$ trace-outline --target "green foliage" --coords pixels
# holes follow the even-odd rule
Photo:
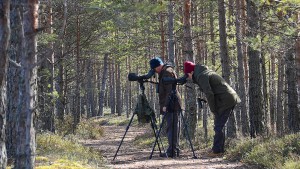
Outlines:
[[[77,139],[73,139],[70,135],[69,138],[63,138],[60,136],[54,134],[48,133],[44,133],[42,134],[38,134],[37,137],[37,154],[48,157],[51,161],[60,160],[64,160],[62,161],[57,161],[53,163],[58,163],[56,167],[63,165],[66,167],[69,165],[72,167],[87,166],[91,165],[96,166],[104,162],[99,152],[96,151],[91,148],[86,147],[78,143]],[[49,163],[47,159],[43,158],[39,158],[38,162],[43,162]],[[67,159],[70,161],[66,162],[66,160]],[[64,163],[65,164],[60,164],[60,163]]]
[[[247,163],[253,164],[268,168],[282,168],[286,167],[295,166],[299,160],[300,156],[300,134],[296,134],[292,135],[288,135],[283,138],[271,138],[264,140],[259,139],[249,140],[243,140],[231,149],[228,152],[227,159],[236,159],[241,160]]]
[[[57,39],[57,35],[55,34],[44,33],[42,34],[38,34],[38,38],[36,39],[38,39],[38,43],[41,45],[47,45],[52,42],[53,42]]]
[[[102,135],[103,137],[103,130],[99,124],[95,119],[85,119],[87,120],[82,120],[78,125],[76,131],[76,136],[79,136],[79,138],[86,139],[99,139]]]

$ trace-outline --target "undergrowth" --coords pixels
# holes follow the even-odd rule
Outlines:
[[[260,138],[254,139],[244,139],[239,141],[234,144],[232,144],[228,151],[226,158],[230,160],[238,160],[249,164],[253,164],[259,166],[263,168],[269,168],[280,169],[285,168],[300,169],[300,134],[291,134],[293,135],[288,135],[282,138],[272,138],[264,139]]]

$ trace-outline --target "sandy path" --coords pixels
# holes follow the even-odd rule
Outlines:
[[[168,168],[177,169],[181,168],[188,169],[233,169],[231,168],[240,169],[248,169],[250,168],[238,162],[230,162],[226,161],[221,158],[206,158],[202,157],[200,152],[195,152],[198,159],[193,159],[191,150],[182,150],[179,158],[163,158],[159,157],[159,152],[157,151],[154,152],[152,159],[149,158],[151,152],[151,148],[142,150],[136,147],[132,144],[133,140],[136,136],[145,132],[146,128],[139,128],[132,126],[127,133],[115,160],[113,162],[112,160],[120,143],[121,139],[124,134],[126,126],[103,126],[105,133],[104,137],[101,138],[101,140],[94,140],[86,142],[86,145],[99,149],[104,157],[107,161],[107,167],[119,169],[123,168],[130,169],[128,168],[137,169],[145,168],[166,169],[170,169]]]

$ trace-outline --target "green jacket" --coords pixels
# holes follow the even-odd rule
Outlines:
[[[211,70],[209,70],[206,66],[202,65],[195,65],[195,67],[193,75],[193,81],[199,86],[201,91],[205,93],[210,109],[214,114],[218,114],[229,108],[233,107],[238,103],[240,102],[240,98],[237,94],[222,77],[215,72]]]
[[[173,68],[169,66],[165,65],[164,65],[161,72],[160,71],[159,78],[159,99],[160,109],[160,113],[163,114],[162,108],[164,107],[168,108],[167,109],[168,112],[169,98],[170,94],[172,90],[172,84],[166,84],[162,83],[162,78],[167,77],[177,78],[176,74]],[[181,99],[179,94],[177,90],[175,91],[178,93],[176,93],[178,100],[174,105],[169,105],[171,106],[175,106],[173,107],[175,112],[181,111]]]

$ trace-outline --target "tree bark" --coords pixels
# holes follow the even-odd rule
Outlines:
[[[196,93],[195,86],[190,82],[186,83],[191,87],[186,89],[187,94],[187,98],[185,100],[185,110],[186,110],[185,114],[186,122],[188,127],[188,131],[191,137],[191,138],[195,138],[195,133],[197,121],[197,116],[196,97]],[[183,14],[184,12],[183,19],[184,30],[183,51],[184,59],[194,62],[193,50],[192,43],[191,22],[191,0],[185,0],[184,3],[184,9]]]
[[[118,115],[119,116],[123,115],[122,114],[122,101],[121,86],[121,81],[120,77],[121,79],[120,74],[121,74],[120,67],[120,63],[119,60],[115,66],[116,66],[116,75],[115,73],[116,77],[116,97],[117,95],[116,100],[116,112]]]
[[[115,96],[115,77],[114,73],[115,75],[114,62],[115,62],[114,59],[112,59],[110,65],[109,63],[110,69],[110,102],[111,114],[115,114],[116,112]]]
[[[7,111],[6,140],[6,144],[8,160],[14,158],[16,154],[16,145],[17,147],[16,138],[16,119],[18,112],[17,113],[18,102],[19,88],[18,81],[20,77],[20,65],[17,63],[20,63],[20,60],[22,48],[22,41],[24,33],[23,32],[23,24],[21,24],[22,19],[21,18],[21,8],[17,5],[13,5],[11,8],[10,18],[11,24],[11,34],[12,34],[10,43],[9,54],[12,61],[9,65],[7,77],[7,94],[8,100],[7,107]],[[20,3],[19,0],[13,0],[12,3],[15,4]]]
[[[220,47],[220,54],[222,66],[222,75],[228,84],[231,84],[230,75],[231,71],[229,63],[228,47],[227,42],[226,31],[226,27],[225,8],[225,4],[224,0],[218,0],[218,4],[219,22],[219,27]],[[233,113],[229,118],[227,125],[227,135],[232,138],[236,137],[236,126],[235,113]]]
[[[283,83],[284,77],[284,62],[282,58],[279,58],[278,68],[278,72],[277,95],[277,113],[276,126],[276,130],[277,136],[283,136],[284,132],[284,121],[283,117],[284,97],[283,93],[284,87],[284,81]]]
[[[295,56],[295,48],[291,49],[289,49],[286,54],[287,67],[286,71],[287,87],[288,88],[287,92],[288,98],[287,96],[288,105],[287,103],[288,109],[288,124],[290,133],[296,133],[300,131],[300,115],[298,101],[298,97],[297,84],[296,80],[297,78]]]
[[[251,137],[255,137],[258,135],[264,135],[264,116],[263,109],[262,86],[262,80],[261,78],[262,76],[260,63],[261,59],[261,54],[258,50],[254,49],[251,43],[250,44],[248,53],[249,55],[249,102],[250,124],[250,133]],[[256,38],[258,34],[259,26],[259,21],[258,23],[259,17],[258,12],[254,2],[250,0],[247,0],[247,7],[248,25],[249,27],[248,32],[248,36],[251,38]]]
[[[23,4],[24,10],[23,16],[24,32],[24,38],[23,51],[21,59],[21,72],[19,84],[20,91],[19,98],[19,102],[17,122],[17,144],[16,157],[14,165],[14,168],[17,169],[21,168],[30,169],[34,168],[35,164],[35,152],[36,148],[35,137],[35,130],[33,126],[33,115],[35,114],[36,104],[36,87],[37,73],[36,69],[37,59],[36,51],[37,53],[37,48],[36,31],[38,27],[38,0],[33,0]]]
[[[103,65],[103,75],[101,81],[102,79],[101,86],[101,87],[99,95],[99,107],[98,116],[103,116],[104,100],[104,96],[106,89],[106,84],[108,72],[108,54],[106,54],[108,53],[104,54]]]
[[[1,36],[0,43],[0,70],[1,68],[0,75],[0,168],[6,168],[7,162],[7,158],[5,142],[6,140],[5,134],[6,118],[6,111],[7,102],[6,97],[7,99],[6,92],[6,76],[8,64],[8,56],[7,52],[10,36],[10,0],[1,0],[0,3],[0,38]]]
[[[246,105],[247,101],[246,100],[246,91],[244,75],[245,74],[243,61],[244,59],[242,48],[242,43],[241,24],[241,7],[240,0],[236,0],[236,19],[235,23],[236,27],[236,43],[237,49],[238,69],[238,80],[239,88],[238,93],[241,99],[241,104],[239,104],[241,112],[241,130],[243,135],[246,136],[249,132],[249,122],[248,113]]]
[[[271,57],[269,69],[269,83],[270,91],[273,91],[271,92],[270,93],[270,97],[269,101],[270,109],[270,131],[274,134],[275,132],[276,108],[277,101],[276,103],[277,98],[276,91],[277,91],[276,87],[275,76],[276,72],[275,63],[275,54],[273,53],[271,53]]]

